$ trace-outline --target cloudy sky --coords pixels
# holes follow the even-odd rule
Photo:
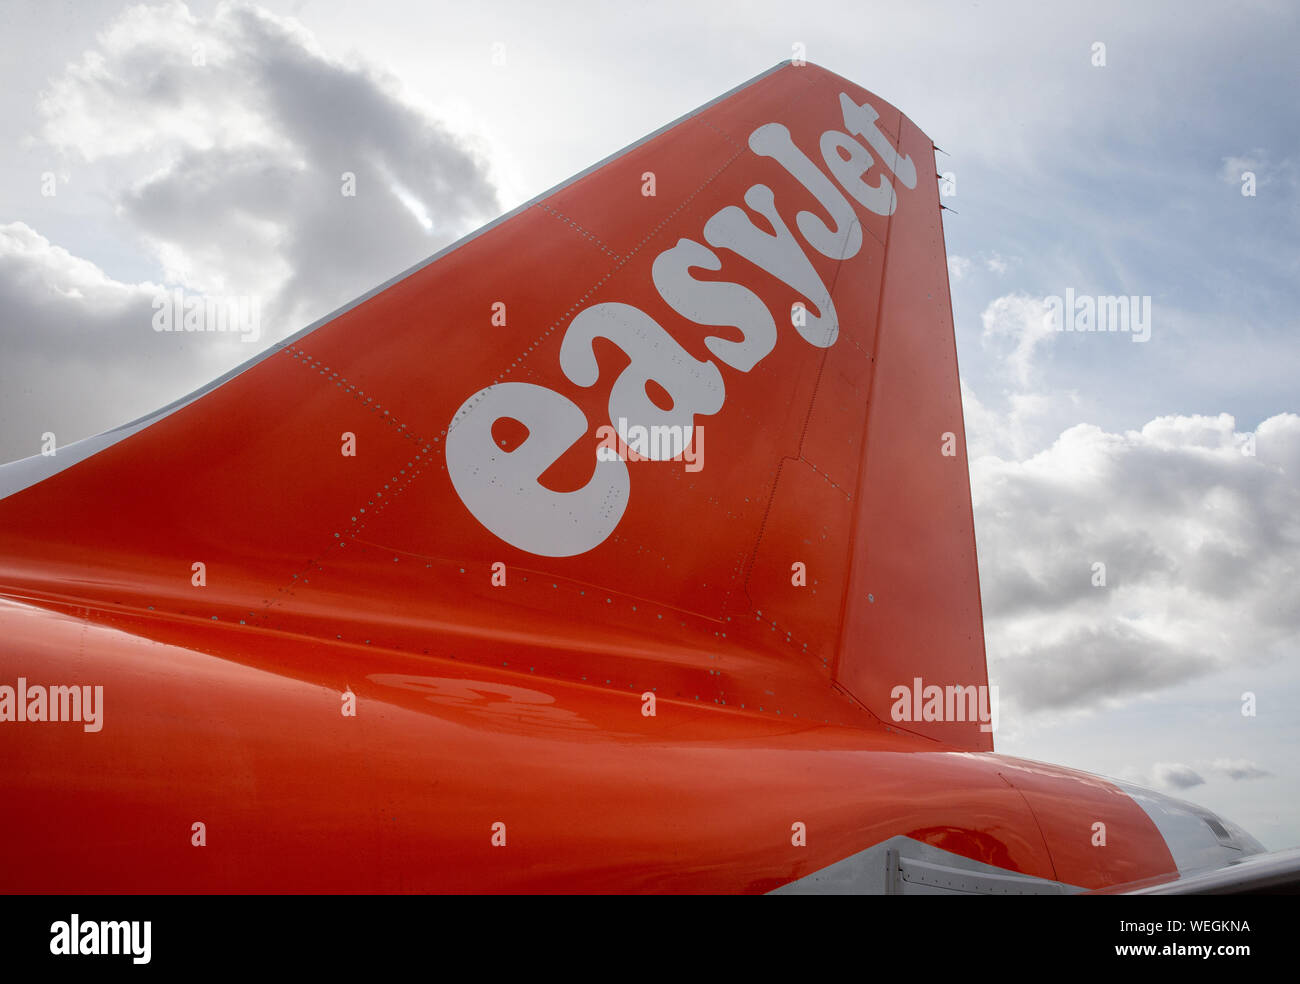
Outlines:
[[[265,3],[136,6],[93,0],[6,4],[0,111],[0,461],[33,455],[47,430],[63,445],[159,408],[514,206],[805,47],[807,57],[895,103],[942,147],[947,241],[971,465],[991,678],[1002,694],[998,750],[1137,781],[1198,801],[1237,821],[1274,849],[1300,844],[1300,415],[1300,114],[1295,101],[1300,17],[1291,3],[1246,2],[1207,12],[1179,3],[1088,3],[1072,14],[1041,3],[591,4]],[[158,287],[259,299],[263,335],[256,341],[147,331]],[[1046,298],[1065,294],[1149,298],[1149,333],[1053,331]],[[340,209],[339,176],[349,171],[371,182],[360,209]]]

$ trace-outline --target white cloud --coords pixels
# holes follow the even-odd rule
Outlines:
[[[962,383],[961,392],[969,452],[971,460],[988,455],[1016,459],[1023,459],[1051,442],[1060,431],[1049,430],[1054,422],[1078,411],[1080,401],[1077,393],[1071,390],[1035,391],[1012,390],[1004,393],[1005,409],[1000,410],[983,403],[970,388]]]
[[[158,258],[165,280],[202,291],[258,295],[285,335],[408,267],[498,212],[485,162],[411,100],[396,79],[368,66],[330,58],[299,24],[256,7],[221,3],[208,18],[194,15],[181,3],[162,6],[129,8],[100,35],[97,46],[53,81],[41,99],[44,141],[67,155],[98,164],[116,181],[114,193],[120,214]],[[343,195],[344,173],[355,175],[356,196]]]
[[[86,186],[102,188],[121,223],[114,235],[153,256],[159,281],[187,292],[250,297],[260,305],[264,347],[408,268],[497,213],[497,197],[484,160],[412,100],[395,80],[371,67],[332,59],[299,24],[253,6],[220,3],[208,17],[175,3],[128,8],[99,35],[95,47],[55,76],[40,99],[40,151],[63,159]],[[50,243],[32,226],[19,222],[0,228],[0,304],[7,315],[0,323],[0,419],[0,461],[35,453],[41,432],[54,429],[61,444],[99,432],[164,405],[255,353],[227,337],[158,334],[150,328],[155,283],[120,283],[99,267]],[[344,196],[344,172],[355,175],[356,196]]]
[[[1035,352],[1046,340],[1055,334],[1048,317],[1049,310],[1044,298],[1017,292],[997,298],[989,304],[981,316],[982,328],[981,343],[988,347],[997,347],[1011,369],[1017,382],[1023,386],[1029,384],[1033,373]]]
[[[1210,770],[1220,773],[1233,780],[1238,780],[1268,777],[1272,774],[1255,763],[1245,759],[1218,758],[1209,765]]]
[[[990,256],[985,258],[985,264],[988,270],[999,275],[1003,275],[1009,270],[1011,264],[999,254],[995,253]]]
[[[1158,762],[1153,765],[1153,773],[1157,784],[1169,789],[1182,790],[1204,784],[1204,778],[1191,767],[1180,763],[1162,763]]]
[[[1300,175],[1294,157],[1283,157],[1279,159],[1263,148],[1256,148],[1246,153],[1222,157],[1219,173],[1220,179],[1227,184],[1241,186],[1246,171],[1254,174],[1257,189],[1274,188],[1280,185],[1294,189],[1300,184]]]
[[[0,432],[0,462],[38,453],[42,433],[53,432],[61,445],[151,412],[253,354],[231,334],[158,333],[152,329],[153,302],[160,285],[148,282],[133,284],[116,281],[94,264],[70,254],[22,222],[0,225],[0,309],[6,313],[0,328],[4,357],[0,362],[0,405],[5,425]]]
[[[1119,770],[1119,778],[1149,788],[1162,787],[1176,791],[1206,784],[1205,774],[1218,775],[1233,781],[1270,777],[1274,774],[1247,759],[1233,759],[1221,757],[1209,762],[1198,762],[1194,765],[1182,763],[1156,762],[1147,769],[1131,766]]]
[[[1256,172],[1259,166],[1258,159],[1254,156],[1230,156],[1222,159],[1220,174],[1221,179],[1226,183],[1237,184],[1241,182],[1244,172]]]
[[[1273,660],[1292,650],[1300,636],[1300,588],[1294,562],[1300,546],[1300,416],[1284,413],[1263,422],[1256,431],[1256,455],[1245,455],[1246,439],[1229,415],[1161,417],[1138,430],[1111,434],[1089,424],[1071,427],[1048,449],[1020,462],[989,456],[972,460],[972,484],[990,671],[1006,700],[1026,711],[1088,707],[1132,699],[1224,667]]]
[[[965,278],[971,269],[972,264],[970,260],[956,255],[950,255],[947,259],[950,277],[954,282],[958,282]]]

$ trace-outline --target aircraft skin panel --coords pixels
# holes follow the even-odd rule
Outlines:
[[[896,862],[915,888],[1024,887],[996,872],[1087,891],[1178,872],[1152,815],[1105,780],[992,754],[992,732],[971,714],[940,720],[895,696],[897,686],[981,687],[987,683],[967,465],[932,143],[892,105],[817,66],[785,64],[655,133],[162,412],[87,443],[62,470],[9,466],[0,513],[0,752],[7,799],[0,834],[27,847],[0,871],[3,892],[768,892],[900,839],[923,847]],[[103,687],[98,728],[49,717],[36,692],[67,685]],[[1085,847],[1093,818],[1122,833],[1105,851]]]
[[[1175,859],[1158,828],[1145,811],[1135,808],[1135,800],[1115,782],[1075,770],[1000,755],[1000,775],[1021,793],[1032,812],[1051,853],[1057,880],[1067,884],[1095,888],[1099,877],[1106,885],[1117,885],[1177,871]],[[1134,844],[1144,844],[1143,854],[1130,849]],[[1098,865],[1098,854],[1107,855],[1106,863]]]
[[[22,723],[0,731],[7,767],[5,836],[40,849],[14,852],[0,877],[5,892],[141,891],[146,892],[486,892],[764,892],[899,834],[1010,871],[1051,880],[1052,860],[1022,799],[998,774],[997,760],[935,752],[922,740],[664,700],[655,719],[641,716],[641,696],[505,669],[224,625],[105,612],[82,615],[4,601],[0,606],[0,631],[25,661],[3,660],[6,680],[28,665],[27,685],[82,679],[104,687],[102,730],[89,734],[74,723]],[[339,714],[343,692],[357,695],[356,718]],[[193,823],[206,824],[206,848],[191,846]],[[807,847],[791,844],[793,823],[806,825]],[[492,824],[505,823],[506,846],[492,847]]]
[[[984,688],[988,687],[968,467],[941,215],[936,181],[919,182],[912,195],[923,196],[924,208],[906,211],[913,203],[899,189],[899,204],[889,228],[874,358],[876,363],[852,535],[857,552],[850,576],[839,645],[838,681],[882,717],[888,714],[893,686],[912,684]],[[992,751],[992,733],[968,722],[913,722],[906,727],[959,747]],[[931,141],[904,117],[900,120],[901,146],[926,173],[933,173]]]

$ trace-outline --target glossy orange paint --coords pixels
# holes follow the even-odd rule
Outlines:
[[[769,891],[900,833],[1006,869],[1092,888],[1173,873],[1173,859],[1145,812],[1110,784],[1075,772],[998,757],[976,721],[893,721],[891,689],[912,683],[987,684],[968,478],[941,222],[930,141],[898,110],[822,68],[785,65],[657,134],[284,345],[216,388],[67,469],[0,500],[0,683],[103,685],[104,727],[91,735],[72,723],[0,723],[6,804],[0,890],[12,892]],[[707,329],[675,313],[653,284],[653,260],[761,183],[791,231],[801,210],[824,216],[817,198],[777,162],[746,145],[756,127],[779,122],[814,163],[822,133],[844,129],[839,93],[880,112],[880,128],[921,175],[886,217],[854,203],[863,243],[853,256],[835,260],[801,244],[839,313],[839,339],[815,347],[791,328],[791,305],[813,300],[734,252],[695,279],[743,284],[764,300],[778,325],[775,348],[746,373],[723,364],[724,405],[695,421],[705,427],[705,467],[692,473],[679,462],[629,462],[630,491],[615,531],[591,550],[558,558],[526,552],[492,533],[451,485],[444,449],[448,430],[469,396],[492,383],[525,382],[560,393],[584,412],[590,428],[540,479],[556,493],[585,486],[614,380],[631,358],[607,339],[595,340],[599,382],[578,387],[561,370],[560,347],[573,317],[600,302],[632,304],[664,327],[695,361],[714,360],[705,337],[739,338],[736,329]],[[1089,824],[1100,817],[1126,834],[1104,853],[1089,848]],[[356,435],[356,457],[340,454],[341,434]],[[193,823],[206,825],[206,847],[191,845]],[[792,844],[793,824],[806,825],[806,847]],[[206,585],[192,584],[193,563],[206,564]],[[356,717],[340,713],[345,694],[356,695]],[[792,583],[792,564],[806,565],[807,585]],[[956,435],[956,455],[941,454],[945,433]],[[876,162],[869,183],[892,173]]]

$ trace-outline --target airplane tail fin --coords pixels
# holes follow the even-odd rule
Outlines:
[[[167,410],[44,462],[7,466],[9,493],[0,503],[0,594],[217,621],[465,659],[785,719],[885,725],[964,749],[991,750],[991,733],[969,696],[987,685],[969,484],[942,226],[930,140],[893,106],[816,65],[780,65],[527,204]]]

